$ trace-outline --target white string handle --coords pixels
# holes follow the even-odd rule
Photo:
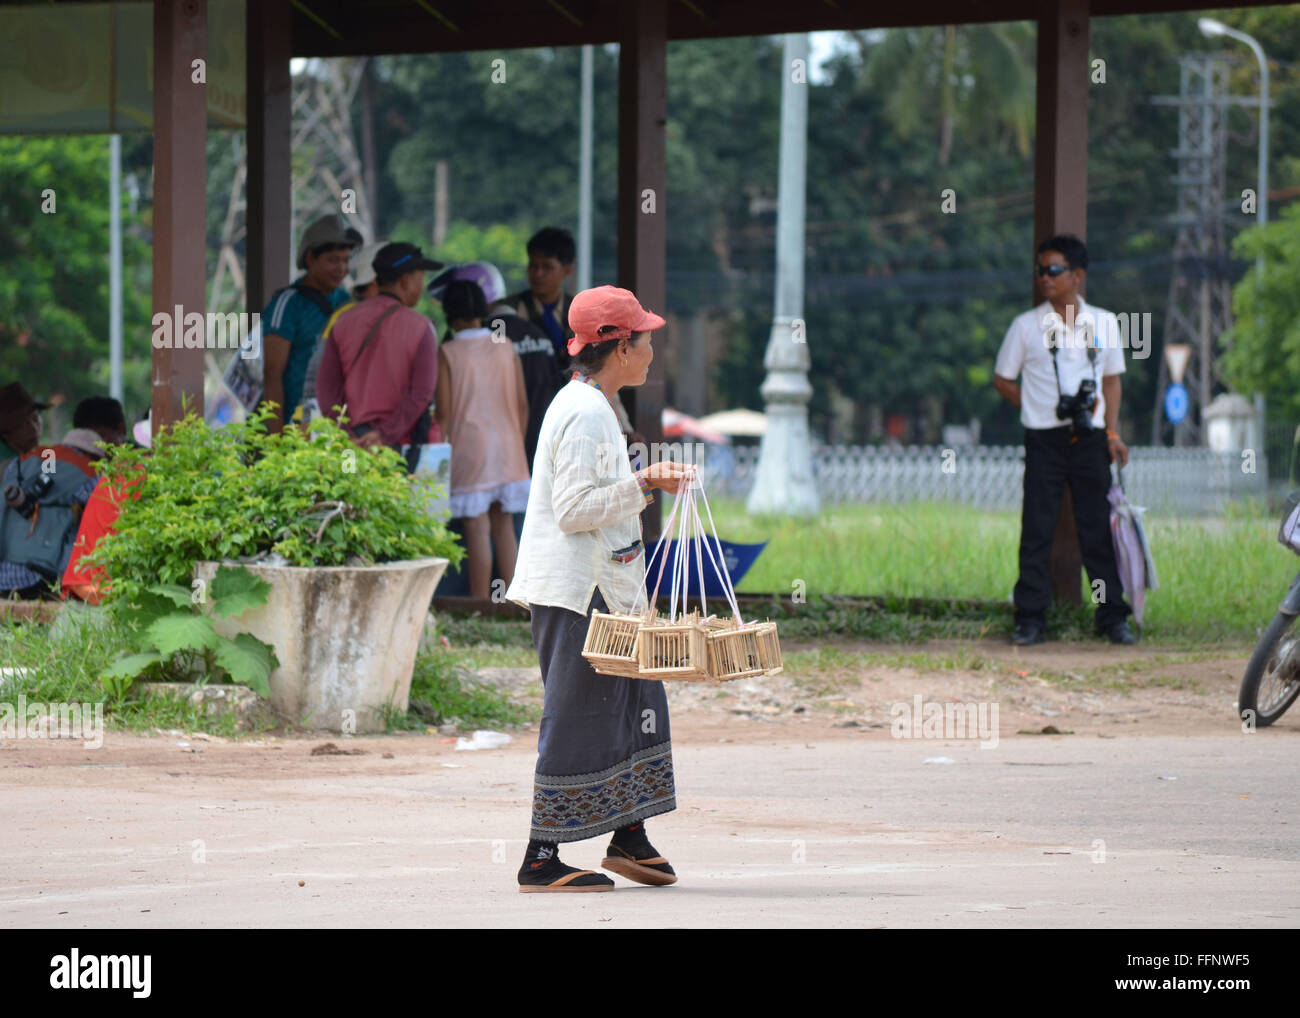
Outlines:
[[[669,569],[668,604],[668,621],[677,621],[677,590],[681,583],[681,541],[674,540],[672,547],[672,569]],[[679,490],[677,494],[677,500],[673,505],[673,515],[677,513],[677,506],[681,506],[681,514],[677,516],[677,525],[676,532],[680,532],[682,523],[686,518],[686,492]],[[664,535],[672,532],[671,528],[664,527]],[[658,595],[658,588],[655,588],[655,594]]]
[[[731,586],[725,565],[725,561],[720,542],[716,540],[718,557],[714,558],[714,549],[706,534],[704,538],[705,548],[715,572],[722,582],[725,599],[735,618],[739,627],[743,627],[744,622],[733,587]]]
[[[739,626],[744,624],[733,582],[725,565],[725,557],[706,493],[697,471],[684,480],[650,558],[660,554],[664,542],[673,531],[673,524],[677,524],[673,564],[670,570],[669,621],[676,622],[680,591],[681,615],[685,615],[688,605],[690,542],[695,532],[723,587],[725,598]],[[660,560],[654,590],[650,596],[645,612],[647,617],[657,600],[667,562],[665,554]],[[707,602],[704,590],[703,554],[697,549],[696,554],[700,601],[703,614],[707,618]],[[713,540],[711,545],[703,520],[698,511],[698,498],[703,500]],[[716,545],[717,557],[713,554]]]
[[[698,548],[696,554],[699,585],[699,597],[701,605],[701,615],[704,619],[708,617],[704,578],[704,556]],[[699,516],[697,505],[697,498],[693,484],[690,507],[696,531],[699,535],[698,539],[704,546],[704,550],[708,551],[707,542],[702,523]]]
[[[676,622],[676,609],[681,567],[681,543],[678,539],[673,542],[673,561],[671,573],[671,583],[669,599],[669,622]],[[687,501],[683,492],[680,497],[683,504]],[[680,520],[684,518],[685,512],[679,519],[678,529],[680,529]]]
[[[733,584],[726,566],[721,543],[702,482],[699,486],[699,493],[704,503],[709,522],[717,548],[719,558],[724,560],[721,563],[713,558],[713,553],[705,534],[702,520],[700,527],[705,548],[719,578],[722,582],[727,600],[739,627],[744,625]],[[698,511],[695,518],[699,520]]]
[[[741,618],[740,607],[736,600],[736,588],[732,584],[723,552],[722,540],[718,537],[718,528],[714,527],[714,543],[709,543],[703,522],[697,509],[695,514],[706,552],[714,570],[723,587],[723,594],[736,619],[737,627],[744,627],[745,620]],[[703,494],[703,486],[701,486],[701,494],[705,500],[705,510],[708,514],[708,521],[712,522],[712,513],[708,505],[708,495]],[[718,546],[718,558],[714,559],[714,545]]]
[[[683,511],[679,520],[676,542],[678,572],[676,576],[676,590],[680,593],[681,617],[685,616],[688,604],[687,591],[689,576],[690,547],[688,542],[691,516],[692,516],[694,495],[692,488],[688,485],[685,492]],[[670,616],[670,621],[676,621],[678,615],[674,614]]]
[[[679,510],[691,503],[693,496],[689,485],[684,481],[674,499],[673,507],[661,530],[660,536],[650,559],[659,554],[665,540],[673,534],[673,523],[676,518],[680,529],[687,521],[688,512],[683,511],[679,517]],[[669,570],[670,585],[669,600],[670,621],[675,620],[675,605],[677,598],[677,592],[680,587],[682,544],[679,538],[674,543],[673,567]],[[667,563],[666,554],[660,560],[653,592],[650,596],[645,614],[648,615],[656,603]],[[686,603],[683,596],[683,611]]]
[[[667,535],[671,533],[672,526],[682,501],[681,496],[675,496],[673,506],[668,518],[662,527],[660,536],[653,552],[647,562],[654,558],[659,552]],[[657,599],[667,557],[660,559],[659,567],[653,595],[649,598],[644,614],[648,617]],[[644,584],[638,596],[638,600],[644,592]]]

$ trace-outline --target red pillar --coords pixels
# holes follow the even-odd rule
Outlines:
[[[1057,233],[1072,233],[1086,240],[1087,204],[1087,110],[1089,87],[1089,0],[1047,0],[1038,16],[1034,231],[1034,250],[1042,239]],[[1053,598],[1081,605],[1080,583],[1082,564],[1069,488],[1063,494],[1051,556]]]
[[[665,143],[666,107],[666,0],[640,0],[626,5],[620,41],[617,220],[618,238],[617,271],[618,285],[635,292],[643,305],[658,314],[666,314],[665,219],[666,210]],[[652,361],[647,380],[642,386],[624,391],[636,430],[651,444],[662,442],[662,411],[664,404],[663,346],[668,337],[660,329],[653,340],[662,353]],[[661,498],[656,498],[643,515],[645,539],[657,539],[661,525]]]
[[[206,311],[206,84],[196,81],[195,60],[207,61],[206,0],[153,0],[154,65],[154,129],[153,312],[175,317],[177,306],[185,313]],[[182,418],[184,408],[202,416],[204,409],[203,387],[204,349],[177,349],[176,344],[152,351],[152,407],[154,432]],[[172,320],[172,339],[179,341],[184,322]]]

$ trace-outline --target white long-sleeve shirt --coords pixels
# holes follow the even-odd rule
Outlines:
[[[513,603],[557,606],[585,615],[596,587],[612,612],[630,612],[645,606],[645,550],[626,564],[612,560],[611,553],[643,538],[640,516],[647,500],[631,469],[626,442],[614,410],[602,392],[579,380],[571,380],[553,399],[541,423],[528,502],[513,579],[505,595]]]

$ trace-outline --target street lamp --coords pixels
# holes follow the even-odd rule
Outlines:
[[[1255,38],[1210,18],[1200,18],[1197,26],[1206,37],[1228,37],[1247,44],[1254,53],[1260,67],[1260,134],[1258,167],[1257,224],[1263,227],[1268,222],[1268,151],[1269,75],[1267,61],[1262,47]],[[1256,409],[1258,434],[1256,440],[1261,442],[1265,439],[1266,421],[1264,399],[1261,393],[1256,393],[1254,399]],[[1256,263],[1256,290],[1262,292],[1263,284],[1264,258],[1262,248]],[[1262,328],[1262,309],[1257,320]]]
[[[1198,22],[1199,29],[1207,37],[1227,36],[1244,43],[1252,49],[1259,63],[1261,81],[1260,100],[1260,136],[1258,166],[1257,222],[1261,225],[1267,224],[1268,200],[1267,165],[1269,130],[1268,110],[1269,106],[1269,75],[1266,58],[1261,46],[1252,36],[1231,28],[1216,20],[1202,17]]]

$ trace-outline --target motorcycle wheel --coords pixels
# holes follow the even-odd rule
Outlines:
[[[1263,633],[1244,674],[1238,704],[1242,719],[1248,721],[1252,711],[1256,727],[1265,727],[1277,721],[1300,695],[1300,631],[1292,630],[1297,616],[1279,612]]]

